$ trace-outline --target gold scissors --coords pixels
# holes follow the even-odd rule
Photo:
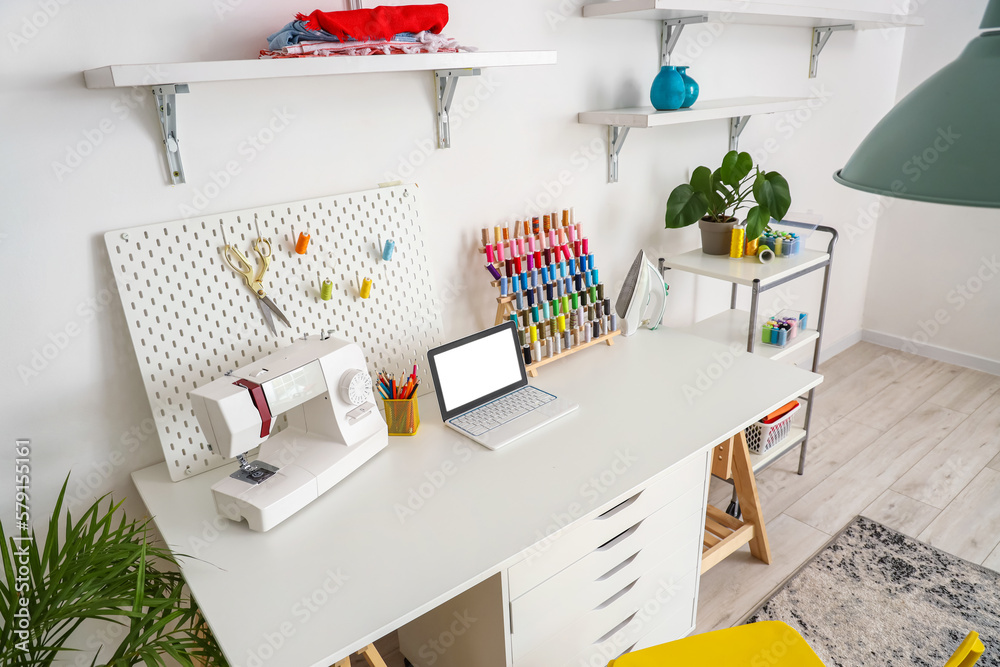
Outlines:
[[[255,227],[258,235],[253,245],[254,250],[260,258],[261,265],[255,274],[254,268],[247,257],[234,246],[230,245],[226,239],[224,227],[220,221],[224,243],[223,256],[231,268],[243,277],[247,285],[258,298],[258,304],[263,317],[271,332],[276,336],[276,331],[272,315],[272,311],[286,326],[291,327],[290,323],[281,311],[266,294],[261,281],[270,265],[272,252],[270,242],[262,237],[255,218]]]

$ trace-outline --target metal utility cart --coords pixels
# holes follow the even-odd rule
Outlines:
[[[829,226],[784,220],[780,226],[807,229],[828,234],[830,238],[826,252],[804,249],[798,255],[777,258],[769,264],[762,264],[748,258],[738,260],[723,256],[706,255],[699,249],[673,257],[660,259],[660,270],[668,268],[727,281],[732,284],[730,310],[708,318],[688,327],[684,331],[708,339],[728,344],[745,339],[748,352],[776,360],[788,357],[809,344],[813,344],[812,371],[817,372],[824,325],[834,248],[838,238],[838,232]],[[758,344],[758,303],[760,294],[820,269],[824,270],[824,274],[820,306],[814,329],[806,329],[783,348]],[[800,446],[798,473],[803,475],[815,392],[814,388],[802,399],[806,404],[803,428],[793,427],[785,438],[762,454],[750,454],[754,472],[758,473],[796,446]],[[750,312],[736,309],[738,288],[741,284],[751,288]]]

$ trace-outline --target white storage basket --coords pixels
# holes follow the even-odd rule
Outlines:
[[[801,407],[801,403],[780,419],[770,424],[765,424],[760,422],[750,425],[745,431],[749,452],[757,454],[762,454],[781,441],[789,434],[793,417]]]

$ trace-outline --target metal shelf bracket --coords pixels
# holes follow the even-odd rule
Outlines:
[[[609,183],[614,183],[618,182],[619,155],[631,127],[623,126],[616,126],[608,125],[609,135],[608,141],[609,155],[609,178],[608,176]]]
[[[664,20],[662,24],[660,59],[660,66],[664,66],[669,65],[674,49],[686,24],[704,23],[708,21],[708,15],[697,15],[695,16]]]
[[[450,113],[459,77],[472,76],[477,76],[481,74],[481,69],[434,70],[434,76],[436,99],[436,108],[438,131],[438,148],[447,148],[451,147],[450,126]]]
[[[172,184],[176,185],[186,183],[177,135],[176,116],[176,94],[189,93],[189,84],[174,84],[172,85],[162,85],[153,87],[151,91],[155,98],[160,125],[165,155]]]
[[[744,116],[730,118],[729,146],[729,150],[738,150],[739,142],[740,137],[748,122],[751,117],[749,114]]]
[[[809,74],[809,78],[816,78],[818,70],[819,56],[826,45],[832,33],[836,31],[850,30],[854,30],[854,24],[839,25],[813,28],[813,32]]]

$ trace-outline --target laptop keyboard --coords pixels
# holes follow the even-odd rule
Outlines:
[[[557,397],[530,386],[526,386],[514,392],[450,420],[451,424],[459,427],[473,435],[478,436],[502,425],[554,400]]]

